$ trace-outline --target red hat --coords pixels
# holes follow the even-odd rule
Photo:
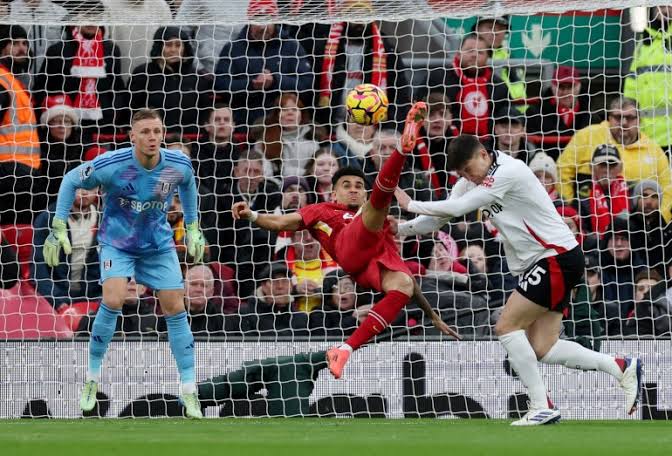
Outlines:
[[[53,118],[58,115],[64,115],[70,118],[76,126],[79,122],[79,117],[77,111],[73,108],[72,103],[69,97],[63,94],[49,95],[45,99],[44,108],[45,108],[40,118],[41,123],[46,125]]]
[[[274,17],[278,15],[278,8],[276,0],[250,0],[247,11],[248,19],[257,18],[265,18]]]
[[[573,67],[569,66],[558,66],[554,73],[553,78],[553,84],[569,83],[574,84],[580,81],[580,75],[577,69]]]
[[[573,207],[566,205],[561,205],[556,207],[557,212],[562,216],[565,217],[574,219],[578,219],[578,213]]]

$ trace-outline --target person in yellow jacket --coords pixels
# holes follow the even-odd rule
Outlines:
[[[625,79],[624,88],[624,96],[637,100],[640,110],[642,131],[670,154],[672,153],[672,70],[672,6],[660,6],[652,9],[654,19],[644,33],[644,38],[635,50],[629,73]]]
[[[494,17],[479,17],[472,31],[487,43],[493,61],[506,61],[510,58],[510,53],[508,48],[505,44],[506,37],[509,31],[509,21],[507,16],[498,16]],[[526,85],[524,79],[524,75],[520,69],[516,70],[506,65],[502,66],[496,65],[495,70],[496,75],[499,76],[508,88],[511,100],[519,100],[523,101],[527,98],[526,91]],[[522,112],[526,112],[527,106],[522,103],[516,107]]]
[[[623,173],[625,180],[632,184],[645,179],[656,181],[663,190],[663,198],[660,210],[666,222],[672,221],[672,180],[669,162],[661,147],[640,131],[638,111],[636,101],[625,97],[619,97],[611,101],[608,108],[608,120],[599,124],[595,124],[578,131],[557,160],[560,177],[560,192],[565,201],[569,202],[591,190],[591,159],[593,151],[601,144],[614,145],[619,151],[623,165]]]
[[[0,224],[30,223],[32,218],[31,207],[38,195],[33,195],[34,179],[40,166],[41,153],[37,127],[37,120],[31,102],[30,94],[20,78],[27,73],[29,51],[26,30],[17,25],[0,25]],[[42,210],[47,202],[43,201]],[[35,207],[41,206],[35,203]]]

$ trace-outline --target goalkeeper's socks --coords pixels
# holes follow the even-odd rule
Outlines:
[[[575,342],[564,340],[558,340],[548,352],[540,361],[546,364],[559,364],[573,369],[602,371],[611,375],[620,381],[623,376],[623,370],[618,360],[611,356],[590,350]]]
[[[101,303],[94,320],[89,345],[89,356],[87,377],[87,381],[93,380],[99,383],[102,363],[109,344],[115,332],[117,317],[121,314],[121,310],[112,309]]]
[[[371,205],[376,209],[383,209],[390,205],[394,196],[394,192],[399,182],[400,176],[406,160],[406,155],[398,151],[394,151],[386,160],[379,172],[374,184],[370,199]]]
[[[531,404],[530,409],[535,410],[544,409],[548,408],[547,392],[540,373],[535,353],[527,338],[525,330],[520,329],[498,337],[508,355],[510,364],[513,368],[522,382],[528,390],[528,394]]]
[[[396,290],[392,290],[386,294],[384,298],[371,309],[367,317],[349,338],[347,339],[346,344],[355,350],[386,329],[394,320],[404,306],[410,301],[410,297],[401,292]]]
[[[194,338],[189,325],[187,317],[187,312],[184,311],[177,314],[165,317],[168,331],[168,337],[171,350],[176,362],[182,386],[182,391],[185,395],[196,391],[195,374]]]

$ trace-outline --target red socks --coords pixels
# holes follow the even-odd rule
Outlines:
[[[371,205],[376,209],[383,209],[391,204],[394,194],[395,189],[399,183],[400,175],[405,164],[406,156],[398,151],[394,151],[388,158],[383,165],[375,181],[371,195],[370,200]]]
[[[384,298],[371,309],[368,316],[348,339],[346,342],[354,351],[387,328],[396,317],[403,307],[410,301],[410,297],[401,292],[396,290],[392,290],[386,294]]]

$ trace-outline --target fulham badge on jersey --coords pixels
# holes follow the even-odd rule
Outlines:
[[[162,182],[161,193],[165,195],[166,195],[170,192],[171,186],[171,184],[167,182]]]

